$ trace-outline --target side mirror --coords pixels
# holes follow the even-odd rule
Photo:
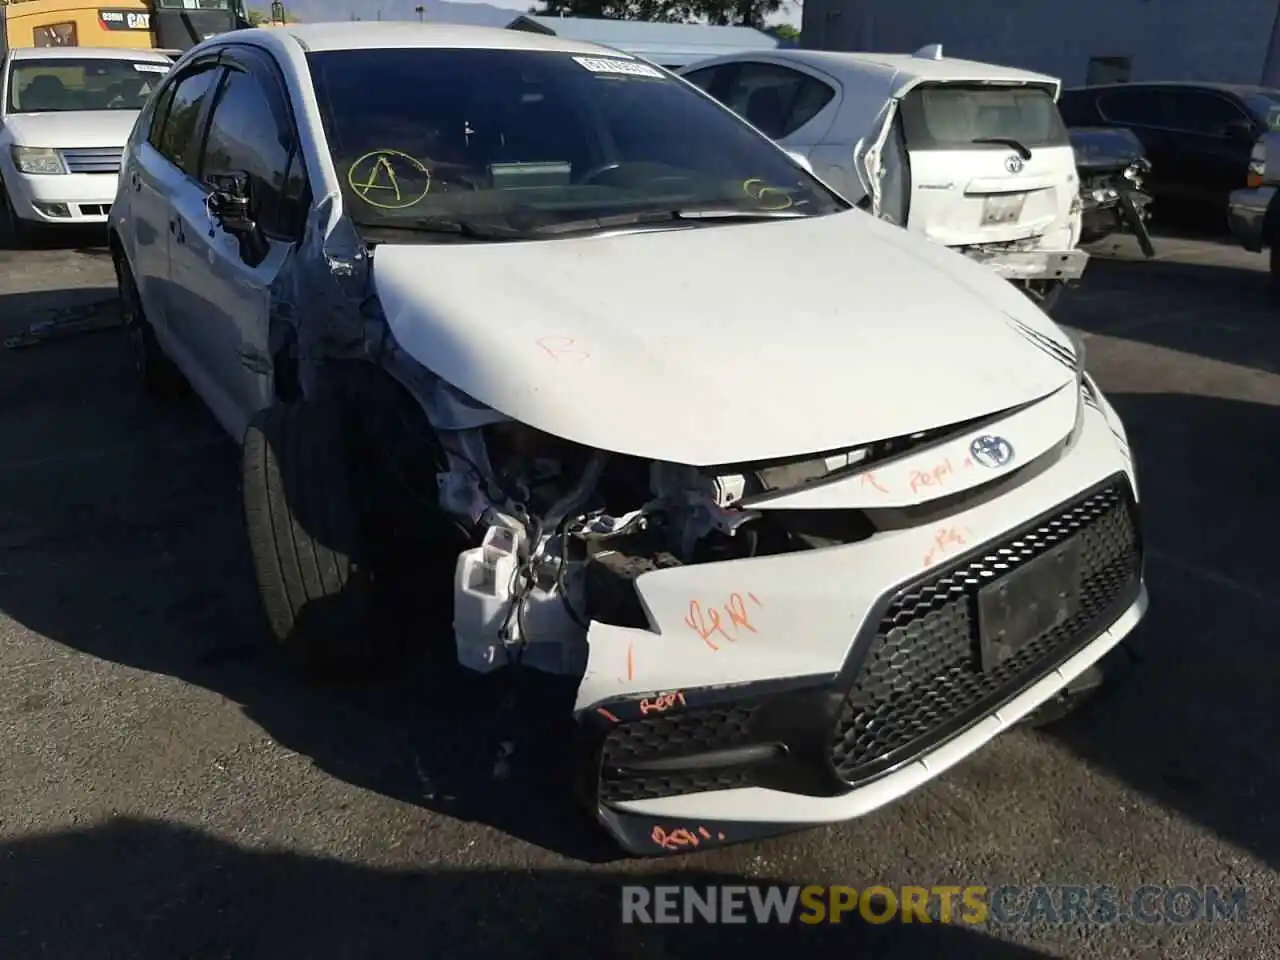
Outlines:
[[[262,262],[268,251],[268,244],[254,217],[249,175],[245,172],[237,171],[233,173],[208,175],[208,180],[213,189],[208,201],[208,207],[211,215],[221,228],[239,241],[241,258],[248,264],[255,265]]]
[[[257,226],[253,218],[248,174],[237,172],[226,174],[209,174],[208,179],[213,191],[209,198],[209,209],[212,216],[226,232],[236,236],[243,236],[256,232]]]

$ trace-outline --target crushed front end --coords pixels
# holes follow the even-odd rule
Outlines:
[[[1059,693],[1112,649],[1141,619],[1146,602],[1136,480],[1122,424],[1085,376],[1047,398],[989,417],[867,447],[780,463],[697,469],[590,451],[510,422],[439,432],[454,468],[439,477],[441,502],[474,525],[479,545],[459,555],[455,579],[455,634],[460,662],[483,672],[515,662],[581,678],[576,704],[579,795],[620,844],[634,854],[662,855],[857,817],[902,795],[941,772]]]

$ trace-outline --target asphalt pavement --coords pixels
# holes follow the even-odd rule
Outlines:
[[[1276,889],[1280,854],[1280,655],[1278,648],[1280,545],[1280,305],[1269,294],[1263,259],[1220,242],[1162,239],[1154,262],[1122,249],[1096,259],[1056,313],[1086,337],[1088,364],[1125,419],[1137,456],[1149,560],[1150,613],[1133,640],[1139,668],[1097,702],[1048,731],[1012,731],[911,797],[854,823],[661,861],[619,859],[566,802],[553,729],[501,719],[487,687],[447,680],[428,658],[362,689],[305,687],[266,648],[238,513],[236,451],[196,401],[158,405],[135,390],[123,337],[110,329],[0,352],[0,958],[607,957],[665,960],[749,947],[814,956],[968,958],[1272,958],[1280,955]],[[1233,922],[1006,923],[732,926],[620,924],[620,886],[624,883],[1058,886],[1246,888],[1248,909]],[[0,338],[42,319],[111,317],[114,286],[109,259],[91,235],[0,254]],[[501,739],[517,741],[513,778],[494,780],[491,761]],[[424,642],[449,645],[448,622],[425,618]]]

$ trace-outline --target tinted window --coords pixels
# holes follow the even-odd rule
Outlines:
[[[1224,136],[1228,125],[1247,119],[1241,109],[1224,97],[1205,91],[1179,91],[1175,98],[1174,126],[1178,129],[1213,136]]]
[[[903,99],[902,113],[907,144],[914,149],[962,148],[973,149],[985,139],[1003,140],[1014,139],[1028,148],[1069,145],[1068,136],[1051,93],[1043,88],[956,84],[918,87]],[[996,142],[988,145],[993,149],[1009,149],[1008,144]]]
[[[726,96],[726,105],[745,118],[768,136],[777,140],[790,135],[814,117],[834,97],[834,91],[824,83],[797,71],[771,64],[747,62],[743,63]]]
[[[177,84],[170,84],[161,92],[154,107],[151,112],[150,123],[147,139],[150,144],[158,150],[161,146],[164,126],[177,88]]]
[[[1058,105],[1060,115],[1065,123],[1069,126],[1085,126],[1094,122],[1094,94],[1088,91],[1076,90],[1074,91],[1064,91],[1059,98]]]
[[[711,67],[695,71],[684,75],[684,79],[705,91],[710,91],[712,84],[716,78],[717,74],[723,68]]]
[[[361,225],[402,224],[425,217],[494,218],[531,235],[555,222],[631,213],[715,206],[753,211],[786,207],[804,215],[844,210],[846,205],[764,138],[678,80],[644,64],[619,57],[577,57],[556,52],[448,49],[392,49],[324,52],[308,55],[328,144],[344,188],[347,209]]]
[[[7,112],[50,112],[141,109],[169,69],[168,64],[101,59],[25,59],[13,63],[9,82]]]
[[[1146,89],[1131,89],[1106,92],[1100,96],[1098,101],[1099,111],[1105,119],[1112,122],[1151,126],[1169,126],[1173,120],[1171,99],[1157,91]]]
[[[157,149],[178,167],[194,177],[197,173],[202,131],[197,128],[203,109],[221,72],[219,68],[209,66],[181,78],[176,86],[160,131]]]
[[[1251,93],[1244,98],[1246,105],[1253,116],[1264,128],[1273,131],[1280,130],[1280,91],[1261,91],[1256,93]]]
[[[254,76],[232,68],[228,74],[212,110],[200,173],[201,178],[208,181],[210,175],[243,172],[248,175],[255,217],[266,232],[272,234],[280,232],[279,216],[281,199],[294,145],[291,130],[280,122],[268,94]]]

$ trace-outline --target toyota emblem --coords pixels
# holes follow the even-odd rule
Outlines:
[[[974,461],[983,466],[992,469],[1003,467],[1012,461],[1014,457],[1014,451],[1012,445],[1004,437],[989,435],[981,435],[970,444],[970,453]]]
[[[1024,166],[1022,158],[1015,154],[1009,156],[1005,162],[1005,168],[1011,174],[1017,174],[1021,172]]]

